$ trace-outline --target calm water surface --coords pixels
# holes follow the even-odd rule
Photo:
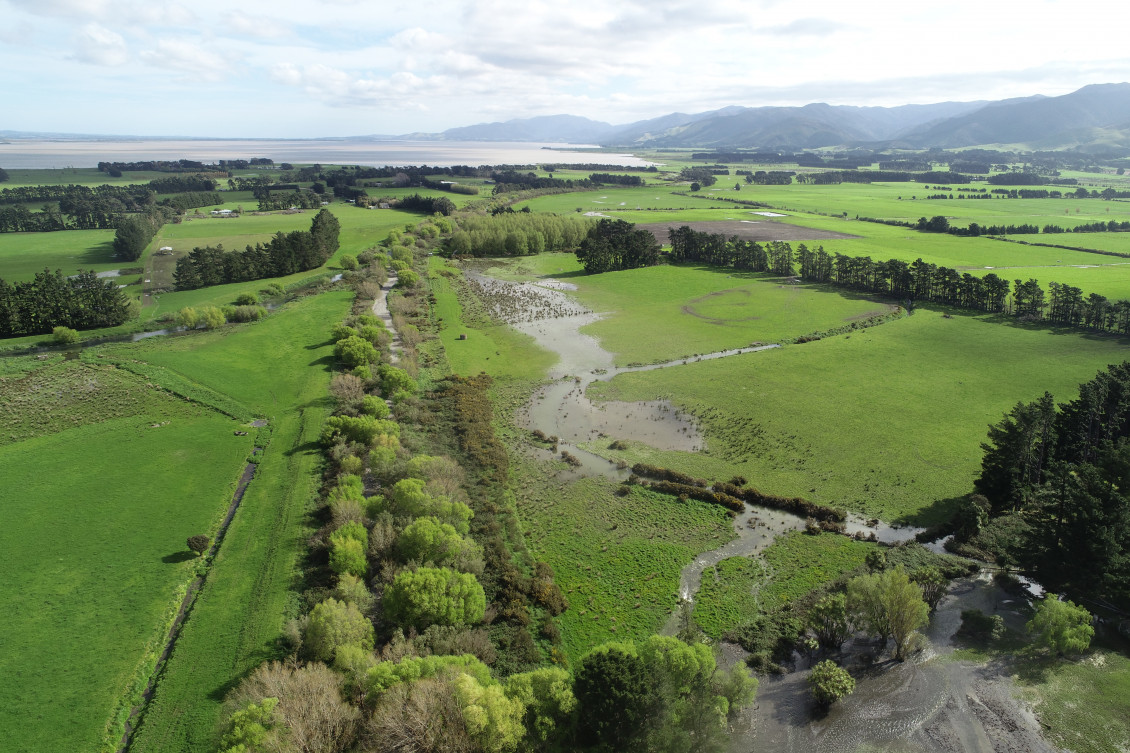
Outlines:
[[[311,163],[344,163],[374,166],[419,165],[445,166],[460,165],[524,165],[550,162],[565,164],[592,163],[640,166],[652,164],[629,154],[569,151],[594,147],[581,145],[517,142],[382,141],[359,139],[292,140],[242,139],[221,140],[201,139],[179,140],[138,139],[72,140],[32,140],[13,139],[0,143],[0,165],[8,169],[94,167],[101,161],[132,161],[190,159],[209,162],[225,159],[271,158],[276,162]]]

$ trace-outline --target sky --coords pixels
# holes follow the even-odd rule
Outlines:
[[[0,0],[0,130],[163,136],[301,138],[442,131],[446,128],[542,115],[573,114],[619,125],[674,112],[701,112],[727,106],[801,105],[813,102],[878,106],[1066,94],[1088,84],[1130,81],[1130,50],[1115,30],[1126,18],[1112,0],[889,1],[684,0],[413,0],[252,0],[168,2],[149,0]]]

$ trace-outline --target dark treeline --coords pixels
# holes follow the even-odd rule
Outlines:
[[[591,173],[588,179],[592,184],[609,184],[631,186],[640,186],[644,185],[643,179],[636,175],[624,175],[605,173]]]
[[[799,244],[795,251],[789,243],[776,241],[765,245],[719,234],[701,233],[684,226],[669,230],[671,249],[669,257],[672,262],[695,262],[742,270],[787,275],[798,273],[806,281],[836,285],[876,295],[914,302],[932,302],[970,310],[1011,315],[1033,321],[1047,321],[1055,324],[1130,335],[1130,301],[1112,301],[1098,294],[1087,294],[1073,286],[1051,282],[1046,291],[1035,279],[1010,281],[992,273],[980,277],[920,260],[910,263],[897,259],[876,262],[869,257],[853,257]]]
[[[269,191],[258,199],[258,207],[260,211],[269,211],[286,210],[292,208],[307,209],[318,208],[322,202],[322,196],[310,191],[302,191],[298,190],[282,193],[273,193]]]
[[[73,185],[39,185],[0,189],[0,204],[7,204],[51,202],[59,202],[70,200],[114,199],[126,205],[132,204],[136,205],[147,203],[149,195],[155,192],[145,185],[139,184],[120,186],[107,184],[94,187]]]
[[[194,289],[214,285],[283,276],[316,268],[325,263],[339,247],[340,223],[332,213],[324,209],[314,217],[310,231],[279,232],[266,244],[248,245],[243,252],[227,252],[221,247],[196,247],[189,255],[178,260],[174,274],[174,281],[178,290]]]
[[[614,170],[620,172],[647,172],[654,173],[658,172],[658,168],[654,165],[644,166],[624,166],[611,164],[589,163],[568,164],[560,163],[546,163],[541,166],[543,170],[550,173],[562,170],[597,171],[605,171]]]
[[[1114,221],[1085,223],[1072,227],[1064,227],[1052,224],[1048,224],[1042,227],[1034,224],[1004,225],[981,225],[975,222],[966,227],[951,226],[947,217],[938,215],[929,219],[922,217],[915,222],[864,217],[856,217],[862,221],[913,229],[922,232],[943,233],[964,237],[995,236],[1044,233],[1049,234],[1107,232],[1123,232],[1130,231],[1130,221]]]
[[[153,180],[148,183],[148,188],[156,193],[163,194],[172,193],[205,192],[215,191],[218,185],[217,181],[212,177],[200,174],[180,175],[170,176]]]
[[[905,172],[898,171],[845,170],[813,173],[804,173],[797,175],[797,182],[822,185],[846,183],[899,182],[942,183],[967,184],[973,180],[973,176],[947,171]]]
[[[32,280],[10,284],[0,278],[0,338],[51,333],[54,327],[63,326],[81,330],[115,326],[124,322],[129,316],[130,308],[126,297],[112,281],[98,279],[93,271],[80,272],[76,277],[64,278],[61,271],[45,269]]]
[[[980,512],[970,507],[969,512],[994,516],[1018,514],[1024,522],[1018,542],[1010,542],[1015,557],[1048,591],[1065,591],[1124,608],[1130,607],[1130,428],[1130,362],[1111,366],[1080,387],[1078,399],[1056,406],[1050,393],[1028,403],[1019,403],[997,424],[990,427],[980,476],[974,485],[987,501]]]
[[[185,212],[189,209],[201,207],[218,205],[224,203],[224,198],[216,191],[185,192],[160,200],[159,205],[169,206],[180,212]]]
[[[491,172],[490,177],[496,184],[493,190],[494,194],[528,190],[534,190],[552,188],[587,188],[593,185],[588,179],[575,180],[545,177],[540,177],[534,172],[521,173],[512,170]]]
[[[735,236],[728,238],[721,234],[712,234],[692,230],[688,225],[675,229],[669,229],[668,234],[671,250],[668,258],[675,263],[694,262],[737,269],[742,271],[769,272],[781,275],[794,275],[794,263],[793,250],[790,244],[778,241],[771,241],[764,245],[754,241],[743,240]]]
[[[589,274],[651,266],[658,263],[661,246],[650,232],[643,230],[635,230],[633,224],[625,221],[604,218],[591,228],[575,254]]]
[[[427,214],[433,214],[438,213],[444,216],[450,216],[456,209],[455,204],[448,197],[430,197],[414,194],[409,196],[405,196],[395,201],[396,208],[408,211],[419,212]]]

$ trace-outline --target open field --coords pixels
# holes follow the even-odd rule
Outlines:
[[[842,233],[814,229],[792,224],[752,219],[732,221],[696,222],[683,223],[695,231],[721,235],[760,242],[771,241],[816,241],[852,238]],[[658,242],[664,245],[669,245],[669,229],[680,226],[669,223],[641,223],[636,225],[637,229],[650,231]]]
[[[636,400],[668,399],[697,416],[708,441],[705,453],[667,453],[634,444],[626,458],[682,470],[699,477],[724,478],[739,472],[765,491],[844,507],[887,520],[941,521],[953,513],[949,499],[968,492],[980,466],[980,446],[988,427],[1020,400],[1032,400],[1048,389],[1061,401],[1073,398],[1078,385],[1108,364],[1125,360],[1125,344],[1117,339],[1028,327],[959,312],[947,319],[941,310],[921,309],[913,315],[856,333],[785,348],[655,371],[620,375],[609,383],[596,383],[588,392],[598,398]]]
[[[330,326],[348,311],[352,293],[333,292],[299,300],[256,324],[144,345],[136,351],[138,358],[163,365],[201,383],[222,390],[271,418],[272,440],[234,520],[130,749],[137,751],[215,751],[223,696],[243,675],[264,660],[279,657],[277,641],[285,619],[295,616],[292,590],[299,560],[310,531],[305,517],[320,484],[321,455],[316,440],[329,409],[328,387],[332,346],[328,334]]]
[[[92,269],[97,272],[117,269],[123,266],[137,266],[137,263],[125,264],[114,260],[112,246],[114,230],[74,230],[45,233],[0,233],[0,277],[10,283],[29,280],[45,268],[62,270],[64,275],[76,274],[80,270]]]
[[[230,418],[148,387],[144,378],[117,369],[57,360],[43,369],[0,380],[3,444],[0,448],[0,488],[20,492],[5,496],[6,523],[0,530],[0,565],[5,575],[0,591],[0,670],[9,680],[0,692],[0,726],[7,731],[8,750],[97,750],[118,704],[151,664],[185,584],[192,576],[195,559],[184,545],[188,535],[215,532],[251,446],[249,438],[232,435],[238,424]]]
[[[578,285],[577,298],[594,311],[608,313],[607,317],[581,330],[598,338],[605,349],[614,352],[616,364],[672,360],[691,355],[747,346],[753,342],[768,343],[847,325],[871,316],[887,314],[893,309],[890,303],[857,296],[828,295],[825,290],[788,282],[764,274],[732,272],[715,268],[684,265],[658,267],[569,278]]]

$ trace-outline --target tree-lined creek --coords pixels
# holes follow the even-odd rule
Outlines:
[[[806,671],[762,680],[756,706],[745,713],[733,729],[734,750],[802,751],[806,753],[869,750],[959,753],[978,751],[1052,751],[1040,735],[1038,721],[1013,698],[1001,669],[949,659],[962,609],[979,608],[989,614],[1000,613],[1013,628],[1023,629],[1022,606],[985,576],[956,581],[927,628],[928,646],[910,661],[869,666],[862,662],[876,648],[865,641],[848,641],[841,658],[859,677],[855,692],[824,716],[817,715],[807,692]],[[662,450],[699,451],[706,445],[693,419],[666,401],[592,403],[585,394],[590,385],[628,372],[668,368],[707,359],[754,355],[780,346],[758,345],[643,366],[615,367],[613,355],[579,329],[601,318],[567,294],[576,287],[561,281],[509,282],[470,272],[466,276],[494,316],[533,338],[560,359],[549,371],[550,383],[537,390],[517,419],[522,428],[558,438],[557,451],[565,450],[579,462],[562,477],[602,476],[622,481],[630,471],[578,445],[600,439],[642,442]],[[680,598],[693,603],[704,573],[725,558],[757,555],[784,532],[805,527],[802,517],[750,504],[733,519],[735,538],[717,549],[701,553],[680,572]],[[892,543],[912,538],[918,529],[892,526],[849,516],[848,532],[874,533],[880,541]],[[732,662],[743,658],[740,647],[725,645],[723,654]],[[670,635],[678,629],[678,611],[663,629]],[[551,450],[538,450],[544,460],[555,457]],[[798,656],[798,669],[806,662]]]

